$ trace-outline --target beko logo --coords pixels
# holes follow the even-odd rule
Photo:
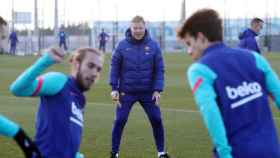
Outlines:
[[[83,127],[83,121],[84,121],[83,117],[83,113],[81,109],[79,109],[75,103],[76,102],[72,102],[71,106],[71,110],[73,115],[70,117],[70,121],[71,121],[80,126]]]
[[[247,83],[246,81],[244,82],[242,82],[242,84],[236,87],[232,87],[228,86],[225,87],[228,98],[232,100],[239,98],[240,98],[240,100],[232,104],[231,103],[231,108],[235,108],[251,101],[257,98],[262,96],[262,88],[260,84],[256,82]]]

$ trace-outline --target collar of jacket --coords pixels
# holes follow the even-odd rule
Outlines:
[[[245,30],[239,37],[240,41],[241,40],[245,38],[258,36],[258,35],[255,31],[250,28],[249,28]]]
[[[248,32],[249,30],[254,36],[258,36],[258,33],[257,33],[253,30],[250,28],[248,28]]]
[[[213,52],[213,50],[219,49],[227,46],[222,42],[216,42],[212,44],[204,50],[201,57],[207,55],[205,54],[210,54],[208,53]]]

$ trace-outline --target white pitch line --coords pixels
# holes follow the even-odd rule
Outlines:
[[[169,108],[162,108],[161,106],[161,111],[173,112],[184,113],[191,113],[198,114],[200,113],[196,110],[179,109]],[[0,97],[11,100],[23,100],[21,99],[26,100],[33,100],[37,98],[25,97],[21,97],[5,96],[0,96]],[[114,106],[112,102],[112,104],[99,102],[87,102],[87,104],[102,106],[102,105],[105,106],[109,107],[110,105],[110,107]],[[278,120],[280,120],[280,117],[275,116],[274,118],[273,116],[273,119]],[[139,107],[133,107],[139,109],[141,108]]]
[[[161,110],[164,111],[176,112],[189,113],[198,113],[198,111],[196,110],[179,109],[169,108],[162,108],[161,106]],[[21,97],[5,96],[0,96],[1,97],[2,97],[9,100],[33,100],[37,98],[25,97]],[[114,106],[114,104],[98,102],[87,102],[87,104],[95,105],[102,106],[100,105],[107,106],[112,106],[110,107]],[[134,108],[139,108],[140,110],[140,107],[136,107]]]

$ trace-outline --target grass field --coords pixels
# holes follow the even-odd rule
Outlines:
[[[173,158],[210,158],[212,146],[208,135],[193,101],[192,96],[185,80],[185,71],[192,60],[184,54],[165,54],[166,74],[166,87],[162,97],[161,105],[164,122],[166,138],[166,148]],[[85,115],[85,125],[83,141],[81,147],[81,151],[88,158],[108,158],[110,150],[111,129],[114,118],[114,106],[111,102],[110,97],[110,88],[107,83],[108,72],[110,56],[107,56],[101,78],[97,85],[87,94],[88,102]],[[8,87],[13,80],[29,65],[35,60],[35,57],[17,57],[1,55],[0,58],[0,104],[0,113],[21,124],[31,137],[34,135],[34,121],[36,113],[38,98],[20,98],[14,97],[8,92]],[[156,151],[149,122],[140,106],[136,104],[133,109],[123,135],[120,154],[121,158],[156,158]],[[20,150],[11,139],[0,136],[0,158],[23,158]],[[280,74],[280,53],[270,54],[266,55],[275,70]],[[68,72],[67,61],[48,70]],[[274,112],[275,120],[279,129],[279,113]],[[273,112],[277,109],[273,107]]]

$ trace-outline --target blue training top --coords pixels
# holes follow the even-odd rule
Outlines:
[[[130,29],[127,29],[125,40],[121,40],[112,56],[111,62],[109,82],[112,88],[112,90],[116,90],[127,93],[141,93],[158,91],[161,92],[164,90],[164,73],[165,69],[161,50],[157,42],[152,40],[147,30],[142,40],[137,40],[133,37]]]
[[[12,46],[16,46],[17,42],[18,42],[18,38],[16,32],[14,31],[12,32],[11,33],[9,37],[9,41],[10,40]]]
[[[252,30],[252,29],[249,28],[245,30],[239,37],[240,42],[239,42],[238,46],[241,48],[247,49],[253,51],[257,52],[257,53],[261,54],[261,53],[260,49],[256,40],[256,38],[258,35],[257,33]]]
[[[203,55],[196,63],[192,64],[188,70],[187,76],[195,98],[196,103],[201,113],[214,145],[218,157],[223,158],[243,158],[247,157],[260,158],[266,158],[267,156],[275,158],[280,158],[279,143],[274,123],[268,101],[269,93],[274,97],[278,108],[280,107],[280,83],[276,74],[265,59],[257,53],[247,53],[247,50],[229,48],[222,43],[217,43],[209,47],[204,51]]]
[[[59,34],[59,38],[60,42],[65,42],[66,40],[66,33],[64,31],[60,31]]]
[[[79,155],[78,153],[82,137],[83,123],[83,114],[85,103],[85,98],[82,91],[79,88],[74,78],[70,76],[68,77],[62,73],[54,72],[50,72],[41,76],[39,76],[45,69],[54,63],[53,59],[46,52],[43,57],[42,57],[18,77],[16,81],[11,85],[10,89],[12,93],[18,96],[40,96],[40,102],[36,122],[36,131],[35,142],[42,154],[46,158],[75,158],[76,154]]]
[[[103,32],[102,31],[99,35],[99,40],[101,45],[105,45],[107,41],[107,38],[109,38],[109,35],[107,33]]]

